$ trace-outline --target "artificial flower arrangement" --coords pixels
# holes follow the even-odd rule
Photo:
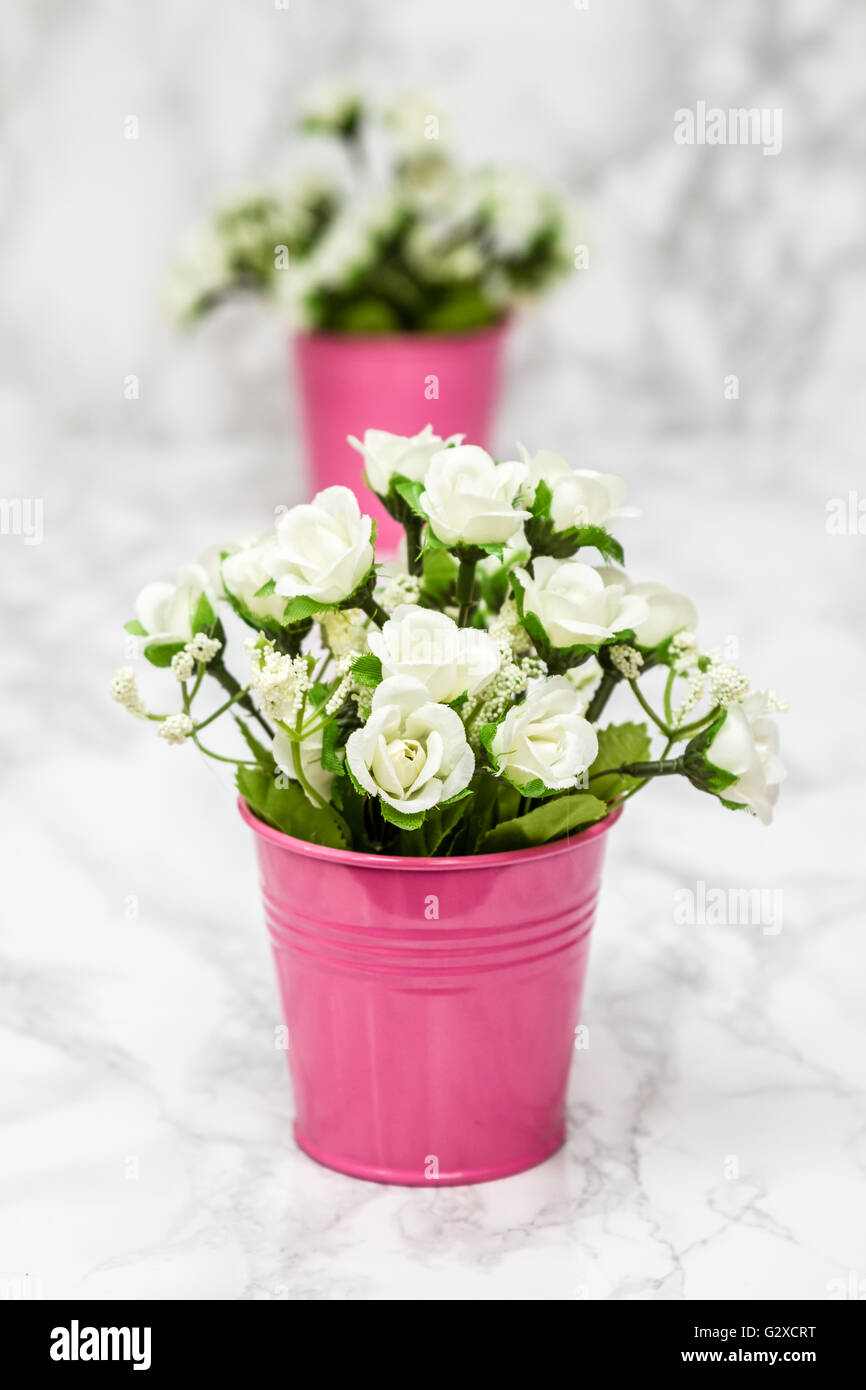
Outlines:
[[[177,316],[189,323],[200,319],[220,302],[249,290],[281,303],[295,327],[344,333],[461,332],[500,322],[516,301],[536,294],[571,268],[573,251],[567,211],[563,201],[526,174],[495,169],[464,171],[456,165],[440,137],[439,122],[424,99],[415,96],[380,113],[371,108],[357,91],[342,89],[325,92],[305,109],[299,125],[306,134],[329,137],[337,146],[342,174],[336,177],[305,173],[275,191],[262,191],[220,211],[209,229],[197,236],[172,278],[171,296]]]
[[[678,775],[732,809],[746,809],[768,824],[784,773],[773,712],[785,706],[772,692],[751,692],[746,676],[696,641],[696,610],[688,598],[656,582],[631,582],[610,526],[627,513],[624,482],[615,476],[573,468],[548,450],[502,463],[457,436],[443,441],[427,427],[412,439],[373,430],[351,441],[363,456],[367,482],[406,531],[406,565],[375,566],[374,525],[348,488],[332,487],[279,515],[274,527],[141,592],[128,631],[137,635],[147,661],[171,673],[179,689],[180,711],[156,714],[145,707],[131,666],[116,673],[112,695],[135,715],[154,722],[168,744],[192,743],[210,756],[236,764],[237,787],[256,818],[302,841],[372,854],[427,856],[473,855],[531,847],[578,834],[660,776]],[[225,608],[246,626],[249,672],[239,681],[226,666]],[[223,715],[233,717],[244,741],[240,758],[213,751],[207,729]],[[637,718],[607,723],[609,699],[619,689],[633,696]],[[216,681],[227,697],[217,709],[198,714],[200,694]],[[602,565],[586,564],[585,552],[598,552]]]

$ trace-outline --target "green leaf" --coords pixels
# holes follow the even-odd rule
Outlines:
[[[599,526],[588,526],[579,529],[579,547],[588,546],[596,548],[604,558],[609,558],[614,560],[620,565],[624,564],[624,551],[619,541],[603,528]]]
[[[248,747],[257,761],[273,775],[274,759],[270,749],[266,748],[253,734],[247,722],[235,714],[235,721]]]
[[[587,793],[575,793],[554,798],[523,815],[497,825],[484,836],[480,847],[482,853],[494,853],[537,846],[547,843],[602,819],[607,812],[606,803]]]
[[[498,759],[492,749],[492,744],[500,724],[496,722],[486,723],[478,732],[479,741],[487,755],[490,765],[495,772],[498,772]]]
[[[143,652],[146,659],[155,667],[164,668],[170,666],[173,657],[184,649],[185,643],[181,642],[159,643],[152,643],[144,647]]]
[[[255,593],[254,597],[267,597],[273,595],[275,592],[275,581],[272,577],[264,583]]]
[[[420,504],[420,497],[424,490],[423,482],[410,479],[400,476],[391,479],[391,491],[395,492],[404,502],[412,514],[426,522],[427,516]]]
[[[124,625],[124,629],[130,634],[138,636],[148,636],[147,631],[137,619],[128,620]]]
[[[342,776],[344,772],[344,759],[339,755],[338,747],[341,731],[336,719],[325,725],[322,735],[322,743],[321,764],[324,769],[338,776]]]
[[[209,632],[216,622],[216,614],[206,594],[202,593],[199,597],[192,618],[191,628],[194,635],[200,632]]]
[[[728,710],[724,710],[709,726],[694,736],[686,746],[683,755],[683,770],[688,778],[698,789],[719,795],[738,780],[737,775],[721,768],[712,763],[708,755],[716,736],[726,720]],[[740,803],[729,803],[724,803],[735,809],[739,807]]]
[[[312,806],[297,781],[284,779],[286,786],[278,785],[272,771],[262,767],[238,767],[236,777],[237,788],[254,814],[274,828],[301,840],[334,848],[350,848],[338,817],[331,809]]]
[[[302,595],[289,599],[286,604],[283,615],[283,622],[290,624],[298,623],[310,618],[323,611],[329,610],[332,606],[317,601],[306,595]]]
[[[395,332],[400,328],[400,318],[385,300],[369,297],[362,297],[346,305],[334,315],[330,327],[346,333],[365,334],[383,334]]]
[[[454,287],[443,293],[435,304],[420,317],[419,326],[425,332],[459,332],[488,325],[496,321],[500,312],[493,308],[479,286],[475,284]]]
[[[646,723],[627,722],[608,726],[598,732],[598,756],[589,771],[590,784],[594,795],[608,802],[637,785],[640,779],[621,774],[613,774],[593,781],[594,772],[617,768],[624,764],[645,761],[650,757],[651,740]]]
[[[438,853],[444,842],[467,813],[467,808],[460,804],[471,793],[467,790],[445,803],[441,803],[428,812],[422,826],[415,830],[402,830],[400,838],[400,853],[405,856],[432,857]]]
[[[369,653],[360,656],[353,664],[351,671],[352,678],[359,684],[369,687],[376,687],[382,680],[382,666],[381,659]]]
[[[422,594],[434,606],[442,608],[451,602],[458,569],[457,563],[447,549],[438,547],[433,549],[425,549],[423,553],[423,575]]]
[[[424,823],[425,813],[406,814],[397,810],[380,797],[379,803],[383,819],[401,829],[408,831],[416,830]]]
[[[596,525],[568,528],[557,532],[550,516],[551,491],[548,485],[543,481],[538,484],[531,511],[532,515],[525,527],[525,535],[534,555],[543,555],[559,559],[568,559],[582,547],[595,547],[604,558],[612,558],[620,564],[624,564],[624,554],[621,544],[605,529]]]

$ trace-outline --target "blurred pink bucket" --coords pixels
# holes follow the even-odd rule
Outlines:
[[[377,428],[403,435],[414,435],[429,422],[441,437],[463,432],[467,441],[489,449],[492,421],[500,383],[506,323],[494,327],[458,335],[412,334],[372,336],[314,333],[297,335],[293,344],[307,446],[310,492],[336,484],[348,485],[358,496],[363,510],[379,519],[379,542],[386,548],[396,548],[404,532],[385,512],[363,482],[363,460],[346,442],[349,433],[362,439],[366,428]]]
[[[265,909],[289,1039],[288,1053],[295,1100],[295,1138],[304,1151],[325,1166],[368,1180],[405,1185],[467,1184],[500,1178],[537,1165],[557,1150],[565,1138],[565,1099],[608,830],[620,811],[572,839],[534,849],[482,856],[432,859],[377,856],[329,849],[294,839],[259,822],[241,799],[239,809],[255,835]]]

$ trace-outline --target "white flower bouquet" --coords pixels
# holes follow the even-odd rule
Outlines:
[[[248,290],[273,299],[285,308],[295,327],[345,333],[462,332],[500,322],[517,300],[536,294],[572,267],[573,239],[564,202],[527,174],[490,169],[465,172],[454,163],[429,103],[418,97],[377,114],[356,91],[329,91],[309,105],[300,121],[303,132],[331,139],[339,148],[341,177],[302,174],[279,190],[256,193],[220,212],[209,229],[197,235],[172,277],[171,296],[176,314],[192,322],[229,297]]]
[[[570,466],[549,451],[499,463],[477,446],[437,438],[428,427],[412,439],[371,430],[353,443],[363,456],[367,480],[407,533],[406,565],[376,567],[373,523],[347,488],[335,486],[280,514],[273,528],[181,571],[175,583],[150,583],[139,596],[128,630],[138,636],[144,657],[176,678],[181,709],[161,714],[146,709],[131,666],[116,673],[112,694],[135,715],[154,722],[168,744],[190,743],[236,768],[237,787],[260,820],[303,841],[369,853],[420,856],[474,855],[542,845],[597,823],[658,776],[678,775],[732,809],[746,809],[768,824],[784,773],[773,712],[785,706],[770,692],[752,692],[740,670],[698,645],[692,601],[658,582],[630,582],[611,525],[629,512],[620,478]],[[246,626],[249,672],[241,682],[226,667],[225,609]],[[233,717],[244,740],[241,757],[215,752],[205,731],[222,715]],[[634,699],[636,719],[606,723],[609,699],[620,690]],[[198,715],[199,695],[216,681],[226,696],[221,706]],[[581,553],[595,550],[604,563],[590,566]]]

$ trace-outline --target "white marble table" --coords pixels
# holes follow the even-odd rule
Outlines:
[[[123,658],[121,626],[138,586],[291,495],[279,456],[265,444],[209,452],[73,446],[44,459],[45,543],[2,553],[12,568],[13,695],[1,729],[8,761],[0,838],[4,851],[0,1275],[6,1295],[244,1299],[540,1299],[823,1298],[866,1277],[863,967],[866,962],[862,710],[863,537],[826,535],[825,500],[857,485],[854,466],[843,454],[814,467],[812,451],[737,436],[624,444],[593,455],[624,470],[647,519],[625,534],[633,572],[685,584],[697,599],[707,640],[738,640],[743,665],[792,699],[782,730],[790,776],[773,829],[721,810],[685,786],[660,785],[635,802],[612,839],[584,1010],[590,1046],[575,1056],[566,1148],[537,1170],[486,1187],[411,1191],[365,1184],[319,1168],[292,1146],[286,1058],[274,1045],[277,1006],[248,833],[237,818],[229,782],[189,750],[168,748],[107,700],[107,679]],[[781,891],[782,927],[677,925],[674,894],[697,883]],[[699,536],[685,531],[686,507],[704,519]]]

